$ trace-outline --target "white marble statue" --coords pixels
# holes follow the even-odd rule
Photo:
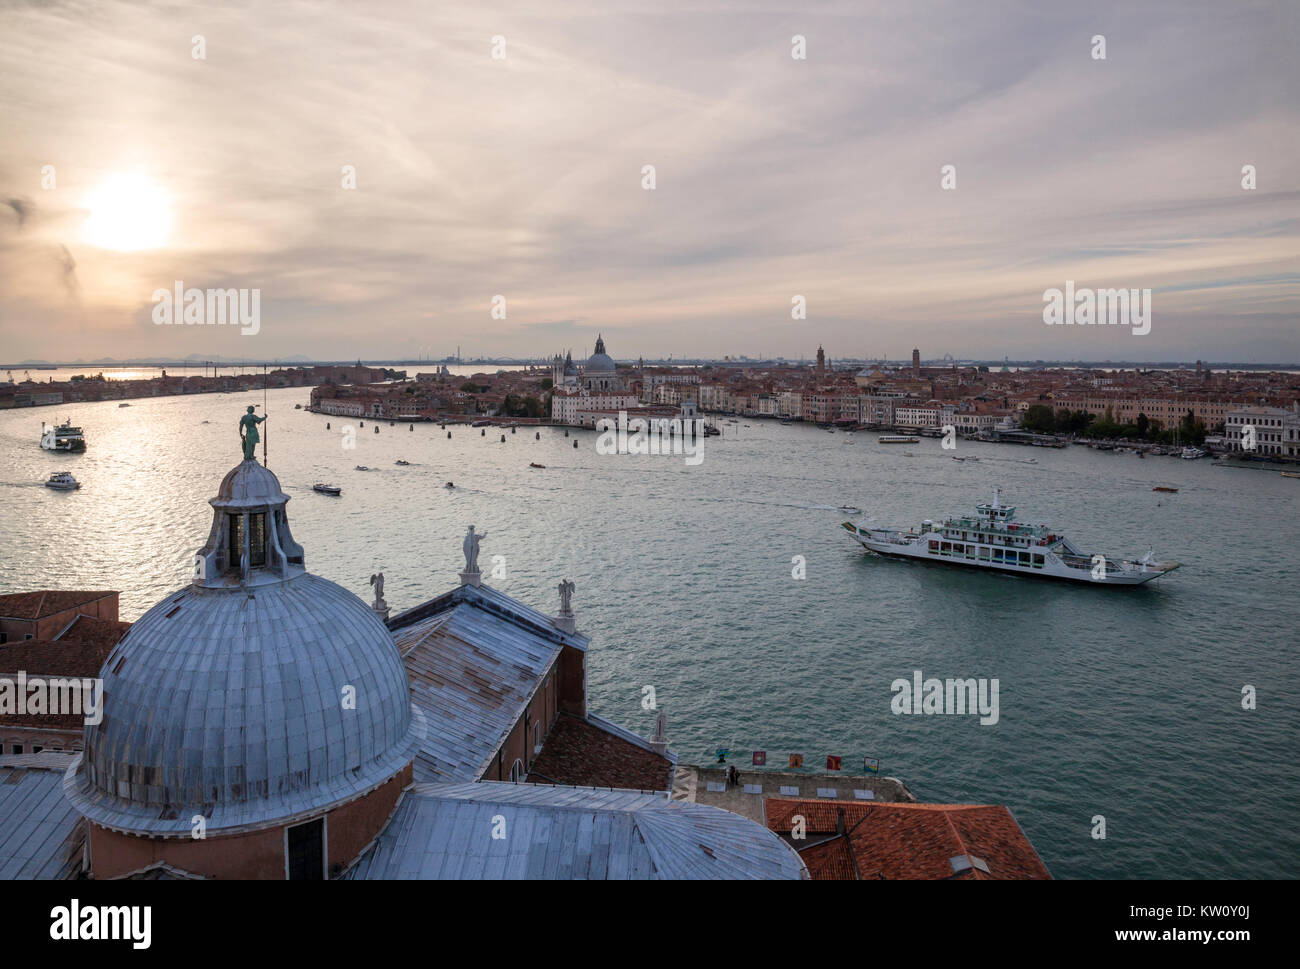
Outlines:
[[[482,539],[486,537],[488,533],[475,534],[475,525],[470,525],[462,546],[466,561],[465,574],[476,574],[480,572],[477,563],[479,551],[479,545]]]
[[[374,587],[376,600],[375,607],[381,607],[384,603],[383,591],[384,587],[384,574],[382,572],[371,575],[370,579],[370,585]]]
[[[560,595],[561,605],[560,615],[565,616],[572,616],[572,611],[571,602],[573,593],[576,587],[572,581],[567,579],[561,581],[558,586],[558,590]]]

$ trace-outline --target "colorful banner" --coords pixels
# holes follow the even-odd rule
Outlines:
[[[789,754],[789,768],[802,768],[804,759],[801,753]]]
[[[842,756],[828,755],[826,759],[826,769],[829,771],[840,771],[842,768]]]
[[[752,753],[752,762],[753,766],[765,766],[766,762],[766,751],[757,750]]]
[[[879,760],[875,758],[864,758],[864,770],[869,773],[879,773]]]

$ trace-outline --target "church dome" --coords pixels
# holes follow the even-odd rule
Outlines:
[[[616,370],[614,361],[606,354],[603,340],[599,335],[595,347],[595,351],[588,359],[585,366],[584,374],[601,373],[610,373]]]
[[[245,460],[226,474],[219,487],[217,497],[211,501],[212,505],[239,506],[246,504],[282,504],[290,499],[282,492],[277,477],[265,467],[252,460]]]
[[[412,762],[422,726],[413,711],[406,674],[387,627],[363,600],[334,583],[306,572],[284,516],[285,497],[274,474],[248,459],[226,476],[212,505],[215,519],[208,545],[197,554],[193,583],[167,597],[137,620],[104,662],[102,720],[85,728],[83,754],[65,780],[65,790],[79,811],[98,825],[134,834],[189,834],[195,814],[203,816],[208,832],[269,826],[348,802],[378,787]]]

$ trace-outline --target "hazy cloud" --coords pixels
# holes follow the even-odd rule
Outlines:
[[[930,356],[1300,359],[1298,68],[1296,7],[1285,2],[1050,5],[1017,2],[827,3],[808,8],[773,2],[470,5],[383,2],[355,5],[128,3],[109,0],[0,8],[0,101],[6,113],[0,183],[26,244],[0,236],[0,333],[9,357],[48,355],[49,340],[76,334],[79,355],[156,356],[163,336],[148,321],[149,294],[174,282],[261,288],[264,326],[256,339],[219,327],[169,333],[168,352],[269,356],[375,357],[449,352],[544,355],[602,331],[615,356],[747,353],[905,356],[917,344]],[[142,172],[171,197],[171,244],[158,251],[118,252],[89,245],[81,234],[87,195],[115,172]],[[1151,288],[1157,295],[1151,336],[1042,325],[1042,291],[1072,278],[1082,285]],[[61,286],[42,283],[31,246],[59,251]],[[790,320],[791,295],[807,297],[808,320]],[[940,189],[940,166],[956,165],[956,191]],[[1107,36],[1107,60],[1091,59],[1092,35]],[[807,37],[807,61],[790,58],[793,35]],[[490,318],[493,295],[507,297],[507,320]],[[40,171],[56,166],[58,189],[42,191]],[[641,189],[642,165],[655,165],[657,189]],[[1240,186],[1245,164],[1257,168],[1257,189]],[[491,58],[492,36],[506,37],[506,59]],[[342,188],[343,166],[355,166],[356,190]],[[206,60],[191,57],[193,36],[204,36]],[[39,220],[19,201],[39,199]]]

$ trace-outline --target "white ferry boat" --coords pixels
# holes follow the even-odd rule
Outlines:
[[[40,444],[43,449],[57,451],[84,451],[86,446],[81,427],[73,427],[68,420],[64,424],[56,426],[42,425],[42,435]]]
[[[1015,507],[1000,504],[996,488],[992,502],[976,505],[978,516],[946,519],[941,525],[926,519],[918,530],[903,531],[859,526],[847,521],[842,524],[862,546],[883,556],[921,560],[1047,578],[1113,585],[1138,585],[1172,572],[1181,564],[1156,562],[1150,551],[1139,561],[1115,560],[1108,556],[1085,553],[1063,536],[1042,525],[1032,525],[1014,521]]]
[[[877,438],[877,443],[882,444],[912,444],[919,443],[919,438],[913,436],[901,435],[882,435]]]

